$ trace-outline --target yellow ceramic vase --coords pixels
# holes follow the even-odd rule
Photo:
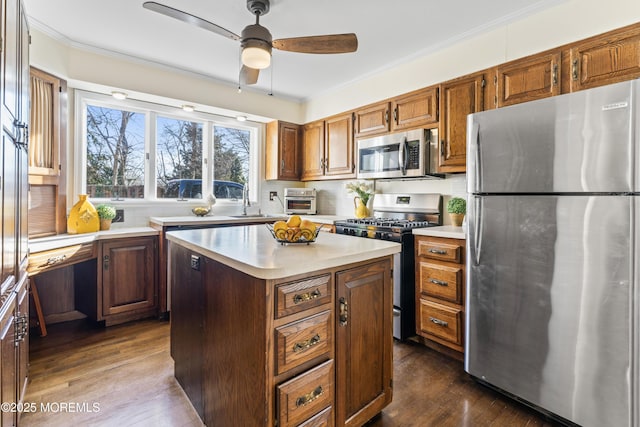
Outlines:
[[[354,199],[355,213],[356,218],[365,218],[369,216],[369,212],[367,207],[362,201],[360,197],[355,197]]]
[[[93,232],[97,232],[100,228],[100,220],[97,212],[95,208],[87,198],[86,194],[79,195],[79,200],[71,209],[67,222],[67,232],[70,234],[77,234]]]

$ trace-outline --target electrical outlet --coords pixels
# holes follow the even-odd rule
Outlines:
[[[269,200],[272,201],[276,198],[278,197],[277,191],[270,191],[269,194]]]
[[[120,222],[124,222],[125,219],[124,214],[124,209],[116,209],[116,215],[114,219],[111,221],[114,223]]]

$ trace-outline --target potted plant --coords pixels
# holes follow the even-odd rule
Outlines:
[[[461,226],[466,212],[466,200],[462,198],[458,197],[452,197],[447,203],[447,211],[450,215],[452,222],[453,226]]]
[[[101,204],[96,207],[97,212],[100,219],[100,230],[109,230],[111,225],[112,220],[116,217],[116,211],[114,207],[109,205]]]

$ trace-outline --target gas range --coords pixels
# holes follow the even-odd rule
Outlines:
[[[336,229],[336,233],[341,234],[400,242],[403,234],[411,233],[413,228],[421,228],[441,225],[427,220],[415,220],[392,218],[385,217],[385,218],[368,217],[359,219],[348,219],[344,221],[338,221],[335,223]]]
[[[355,218],[335,222],[336,233],[360,237],[371,238],[401,242],[404,235],[411,234],[414,228],[421,228],[442,225],[442,196],[438,194],[375,194],[373,204],[373,216],[359,219]]]
[[[401,244],[401,252],[393,257],[393,337],[403,340],[415,334],[415,285],[414,242],[413,229],[442,225],[442,196],[438,194],[375,194],[373,202],[373,217],[358,219],[354,218],[335,222],[336,233],[353,236],[393,241]]]

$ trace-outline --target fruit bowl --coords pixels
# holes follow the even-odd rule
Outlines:
[[[209,207],[196,207],[192,209],[192,213],[197,216],[203,217],[209,214],[211,210]]]
[[[270,232],[275,240],[279,243],[283,245],[294,244],[307,244],[315,242],[320,231],[320,227],[316,228],[313,232],[309,230],[305,233],[298,228],[289,228],[285,230],[280,231],[284,231],[284,235],[281,233],[279,233],[280,237],[277,236],[272,224],[265,224],[267,228]]]

